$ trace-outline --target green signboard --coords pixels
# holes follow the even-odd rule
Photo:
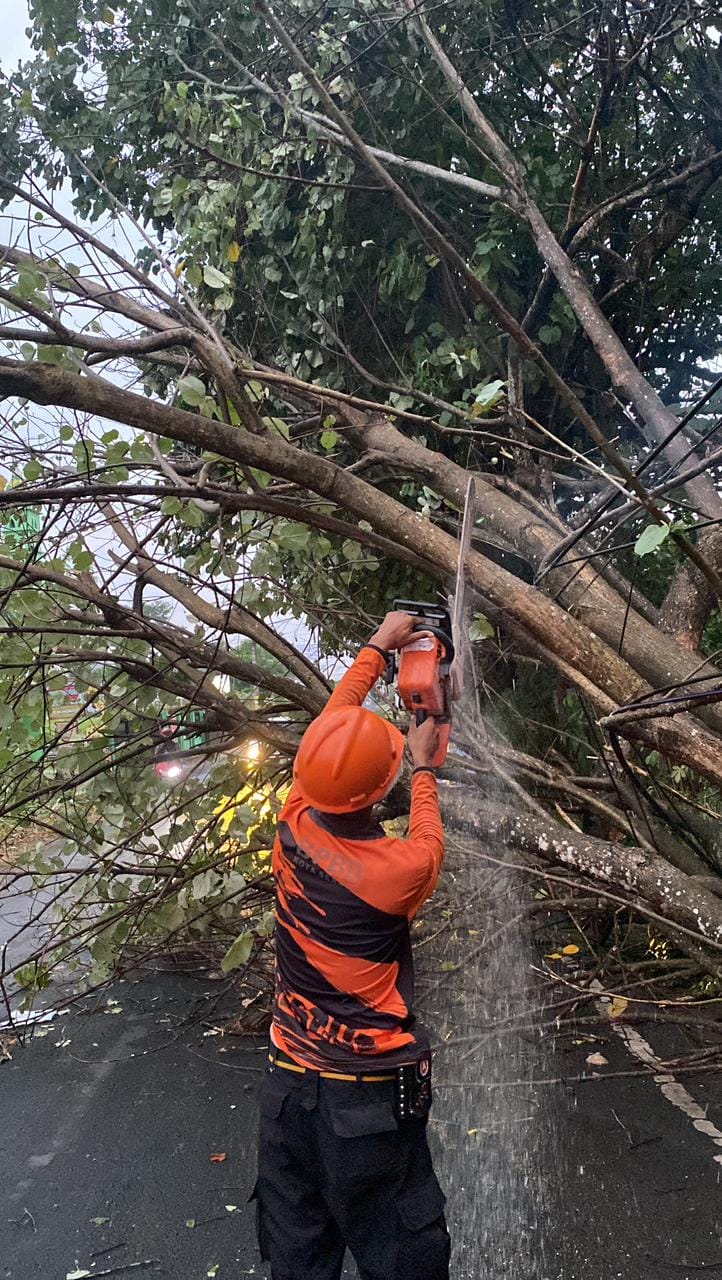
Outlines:
[[[0,510],[0,523],[3,533],[3,540],[9,544],[24,550],[30,550],[37,540],[42,528],[42,518],[40,509],[32,507],[25,507],[17,510]]]

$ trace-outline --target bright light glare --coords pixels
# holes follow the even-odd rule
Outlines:
[[[245,750],[246,758],[250,761],[258,761],[260,754],[260,743],[256,740],[252,740],[247,743]]]

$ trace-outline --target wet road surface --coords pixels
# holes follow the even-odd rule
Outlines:
[[[262,1043],[212,1033],[223,1020],[224,1006],[213,1007],[218,989],[208,979],[160,974],[123,984],[54,1021],[26,1047],[11,1046],[12,1060],[0,1064],[0,1276],[5,1280],[65,1280],[76,1272],[188,1280],[265,1275],[256,1255],[249,1195],[254,1182],[255,1086],[265,1058]],[[692,1280],[722,1274],[722,1130],[722,1077],[712,1074],[680,1077],[681,1094],[649,1075],[612,1077],[610,1073],[636,1070],[641,1063],[618,1032],[610,1029],[600,1047],[609,1064],[598,1068],[602,1078],[585,1084],[544,1084],[554,1129],[547,1174],[556,1205],[545,1228],[537,1276],[513,1276],[517,1280]],[[569,1079],[584,1070],[589,1045],[555,1052],[555,1075]],[[678,1032],[659,1027],[639,1029],[661,1058],[682,1050]],[[479,1114],[493,1120],[494,1098],[488,1097]],[[451,1224],[466,1206],[451,1203],[448,1210]],[[500,1280],[479,1263],[479,1280]],[[432,1126],[433,1143],[439,1142],[440,1128]]]

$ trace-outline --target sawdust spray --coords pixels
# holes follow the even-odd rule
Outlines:
[[[421,1012],[437,1043],[435,1058],[435,1102],[429,1131],[439,1178],[448,1197],[447,1214],[453,1241],[453,1280],[558,1280],[559,1268],[548,1264],[554,1139],[545,1104],[547,1091],[532,1083],[547,1074],[540,1028],[539,991],[533,976],[533,958],[523,884],[505,847],[449,831],[447,857],[442,884],[434,901],[433,921],[416,951]],[[519,803],[514,796],[504,794],[493,770],[479,772],[477,785],[457,789],[453,807],[477,818],[487,800]],[[461,745],[469,759],[483,760],[485,737],[478,710],[467,693],[460,711],[466,730]],[[442,805],[454,784],[441,787]]]

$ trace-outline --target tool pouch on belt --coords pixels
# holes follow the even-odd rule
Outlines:
[[[397,1117],[400,1121],[410,1119],[424,1119],[428,1115],[432,1100],[432,1085],[431,1056],[425,1056],[414,1063],[397,1067],[395,1088]]]

